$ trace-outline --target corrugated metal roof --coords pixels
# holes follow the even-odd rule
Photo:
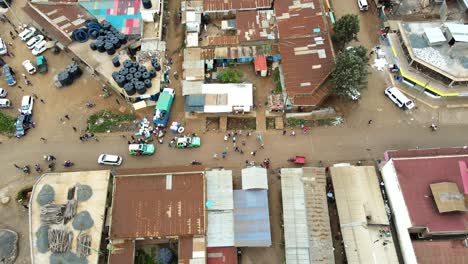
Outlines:
[[[245,9],[253,9],[266,8],[271,7],[271,0],[204,0],[204,12],[216,11],[220,12],[221,11],[240,10]]]
[[[331,167],[330,171],[332,178],[342,235],[345,246],[345,250],[348,263],[387,263],[389,264],[398,263],[396,252],[390,232],[383,239],[381,231],[388,227],[389,223],[379,185],[379,183],[376,173],[375,168],[371,166],[344,166],[342,167]]]
[[[183,96],[190,95],[195,95],[200,94],[202,93],[202,89],[203,81],[191,81],[183,80],[182,83],[182,94]]]
[[[207,264],[237,264],[238,262],[237,251],[236,247],[208,247],[207,250]]]
[[[285,168],[281,170],[281,180],[284,226],[286,260],[286,264],[334,263],[333,245],[330,226],[326,193],[326,178],[324,168]]]
[[[257,167],[248,167],[250,168],[246,168],[242,169],[242,188],[243,190],[254,189],[268,189],[268,182],[267,171],[265,168]]]
[[[268,70],[266,58],[265,56],[259,56],[254,59],[254,63],[255,71],[264,71]]]
[[[235,247],[267,247],[271,246],[271,237],[268,202],[268,194],[267,190],[234,190],[234,217]]]
[[[327,30],[325,23],[325,14],[321,9],[321,5],[319,0],[284,0],[275,2],[275,12],[278,26],[279,36],[280,39],[322,35],[322,32],[326,32]]]
[[[184,59],[182,67],[183,69],[183,79],[186,80],[191,81],[200,80],[204,80],[204,76],[205,72],[204,68],[205,64],[203,59],[201,59],[201,54],[202,50],[199,48],[186,48],[188,49],[184,49]]]
[[[466,247],[464,247],[462,240],[419,240],[421,241],[416,240],[412,242],[412,243],[418,262],[422,264],[457,264],[468,263],[468,251]]]
[[[135,255],[135,242],[130,240],[127,240],[122,243],[118,244],[113,243],[112,245],[113,251],[109,250],[109,257],[108,264],[126,264],[133,263]]]
[[[273,10],[264,10],[260,11],[248,11],[238,12],[236,15],[236,26],[238,38],[240,43],[245,42],[251,41],[268,40],[274,40],[277,36],[275,18]]]
[[[112,211],[112,220],[110,232],[110,237],[114,239],[156,237],[187,235],[205,235],[205,184],[203,172],[199,170],[205,168],[201,166],[195,166],[191,168],[181,167],[134,169],[118,169],[114,181],[114,189]]]
[[[285,39],[280,39],[280,48],[282,59],[282,66],[286,90],[290,97],[303,94],[313,94],[328,77],[332,70],[334,63],[334,59],[332,51],[331,43],[328,38],[319,37],[315,38],[307,37],[309,38]]]
[[[210,202],[211,205],[207,208],[209,211],[214,210],[231,210],[234,208],[233,197],[233,191],[232,170],[211,170],[206,172],[207,188],[207,202]]]
[[[218,46],[229,45],[235,45],[239,43],[238,37],[236,36],[208,36],[208,45]]]
[[[233,210],[215,210],[211,211],[208,211],[208,217],[207,240],[207,247],[215,247],[234,246],[234,215]]]

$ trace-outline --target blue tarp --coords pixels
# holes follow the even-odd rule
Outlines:
[[[205,100],[205,96],[203,95],[187,95],[189,96],[185,96],[185,112],[203,112],[204,110]]]
[[[268,200],[268,194],[267,190],[233,190],[234,202],[234,222],[235,244],[236,247],[267,247],[271,246],[271,237],[269,213]]]

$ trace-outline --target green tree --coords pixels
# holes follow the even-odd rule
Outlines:
[[[360,46],[344,50],[338,54],[335,60],[335,68],[331,76],[332,88],[332,92],[337,95],[347,99],[356,100],[360,99],[360,93],[367,83],[367,60],[368,62],[367,49],[364,47]]]
[[[358,15],[352,14],[347,14],[337,20],[333,27],[334,34],[333,34],[332,38],[337,46],[340,50],[348,43],[353,40],[357,40],[357,35],[360,30],[359,19]]]
[[[219,77],[220,81],[224,83],[240,83],[242,79],[243,75],[242,72],[241,72],[236,69],[230,68],[228,68],[222,72]]]

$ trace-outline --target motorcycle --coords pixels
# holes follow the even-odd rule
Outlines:
[[[52,161],[57,159],[52,155],[44,155],[44,157],[43,157],[45,161]]]
[[[191,165],[202,165],[202,163],[201,162],[197,160],[193,160],[191,163]]]
[[[42,169],[39,164],[36,164],[35,167],[35,171],[39,173],[42,172]]]
[[[55,164],[56,163],[52,162],[48,165],[48,169],[50,172],[54,170],[55,168]]]
[[[85,105],[86,107],[91,108],[95,106],[95,103],[91,102],[86,102]]]
[[[68,160],[66,161],[65,161],[63,165],[65,166],[63,167],[71,167],[75,164],[69,160]]]
[[[435,132],[438,128],[438,126],[434,124],[431,124],[430,128],[432,132]]]
[[[30,173],[30,169],[28,165],[27,165],[22,168],[20,169],[24,172],[22,173],[29,174]]]

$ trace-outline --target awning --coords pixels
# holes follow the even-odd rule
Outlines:
[[[266,57],[264,56],[259,56],[254,59],[255,71],[266,71],[267,69],[267,64]]]

